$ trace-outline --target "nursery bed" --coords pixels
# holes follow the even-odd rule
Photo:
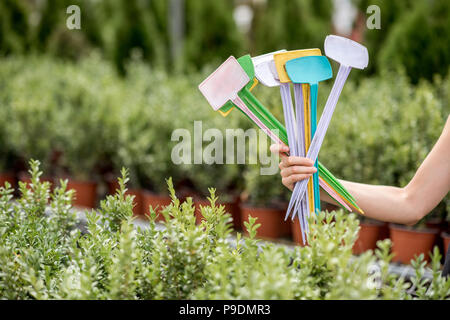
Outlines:
[[[409,265],[405,265],[398,263],[390,263],[389,268],[389,272],[403,277],[407,280],[415,276],[414,269]],[[258,245],[260,248],[269,243],[273,243],[277,245],[286,247],[292,250],[295,246],[294,244],[290,244],[286,241],[276,241],[260,240]],[[73,208],[76,210],[77,216],[80,220],[80,224],[79,227],[83,229],[83,225],[86,221],[85,210],[77,208]],[[144,229],[149,227],[148,222],[140,218],[136,218],[133,222],[135,227],[139,227]],[[236,242],[236,238],[234,234],[232,234],[227,239],[231,246],[234,246]],[[430,271],[426,270],[423,277],[431,281],[432,275]],[[164,230],[164,226],[161,222],[156,222],[156,228],[159,230]]]

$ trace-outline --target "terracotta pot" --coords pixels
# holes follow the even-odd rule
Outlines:
[[[167,206],[171,204],[172,199],[169,196],[156,194],[147,191],[143,191],[143,209],[142,213],[145,215],[149,214],[149,207],[152,206],[153,208],[159,215],[157,218],[157,221],[161,221],[165,219],[164,218],[161,213],[162,209]]]
[[[15,184],[15,178],[13,174],[9,173],[0,173],[0,187],[2,187],[6,184],[4,183],[7,182],[14,188]]]
[[[284,221],[285,214],[285,210],[272,208],[258,208],[252,207],[245,205],[241,205],[241,216],[242,228],[246,234],[244,222],[249,220],[248,219],[249,214],[250,216],[258,218],[256,223],[262,225],[258,228],[257,233],[258,237],[275,239],[289,234],[291,229],[289,221]]]
[[[443,233],[442,231],[441,236],[443,240],[444,246],[444,250],[443,257],[444,255],[444,258],[448,251],[450,243],[450,233],[444,232]]]
[[[220,203],[225,206],[225,211],[231,215],[233,227],[236,231],[241,229],[241,219],[240,204],[237,199],[234,201],[227,202],[223,203]]]
[[[361,222],[357,240],[356,240],[352,249],[353,254],[358,255],[356,254],[361,254],[369,250],[375,250],[377,241],[381,240],[386,238],[389,231],[387,224],[380,222],[374,221]]]
[[[95,208],[97,200],[97,183],[92,181],[78,181],[69,179],[67,186],[67,190],[71,189],[75,190],[74,200],[73,203],[75,206],[91,208]]]
[[[435,243],[438,232],[437,230],[429,229],[414,230],[408,229],[406,227],[390,224],[389,226],[392,243],[392,251],[394,255],[393,261],[401,262],[408,265],[413,258],[423,253],[425,261],[430,261],[429,254],[432,250]]]
[[[301,232],[302,231],[300,223],[298,218],[296,217],[292,223],[291,221],[292,238],[295,243],[301,245],[299,246],[304,246],[309,244],[307,243],[303,243]]]

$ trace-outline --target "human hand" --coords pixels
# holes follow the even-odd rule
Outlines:
[[[272,144],[270,148],[272,153],[278,153],[281,158],[281,162],[279,163],[280,173],[282,180],[283,185],[287,187],[288,189],[293,190],[295,183],[302,180],[310,178],[317,170],[314,166],[314,162],[310,159],[304,157],[292,156],[288,156],[285,154],[289,152],[289,147],[285,145]]]

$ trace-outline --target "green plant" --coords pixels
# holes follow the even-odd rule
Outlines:
[[[329,1],[305,1],[301,0],[283,1],[268,0],[266,4],[254,5],[255,15],[252,25],[252,51],[255,55],[273,51],[283,48],[290,50],[315,47],[322,48],[324,37],[332,31],[331,19],[333,4]]]
[[[400,66],[404,67],[408,75],[415,84],[422,78],[431,80],[436,73],[445,76],[450,64],[450,55],[445,44],[450,41],[450,27],[448,23],[448,17],[450,13],[450,5],[448,1],[442,0],[436,0],[434,1],[421,1],[416,4],[413,9],[404,14],[392,28],[378,56],[378,65],[385,67],[395,68]]]
[[[72,191],[66,191],[64,182],[50,194],[48,182],[40,182],[39,161],[30,161],[31,189],[20,183],[21,198],[12,202],[12,190],[8,185],[0,188],[0,297],[10,299],[281,299],[444,299],[450,296],[450,280],[440,276],[440,256],[436,249],[432,255],[432,282],[424,279],[425,266],[420,256],[413,264],[417,275],[412,281],[416,288],[415,296],[405,290],[410,286],[403,279],[388,272],[390,241],[379,242],[375,255],[370,251],[358,257],[352,256],[351,251],[358,229],[356,216],[342,211],[313,215],[310,220],[310,246],[291,249],[271,244],[261,245],[255,237],[259,225],[254,217],[245,224],[250,237],[242,239],[239,233],[233,246],[228,241],[231,229],[229,215],[218,204],[214,189],[210,189],[210,206],[202,208],[205,220],[196,226],[193,205],[190,199],[183,203],[177,199],[170,178],[168,184],[173,203],[163,209],[165,230],[156,229],[155,222],[157,213],[151,209],[148,229],[133,228],[132,197],[126,196],[127,170],[123,169],[117,193],[106,198],[97,211],[86,212],[88,230],[82,233],[76,228],[77,220],[71,206]],[[370,269],[375,263],[380,267],[376,278],[370,275]]]

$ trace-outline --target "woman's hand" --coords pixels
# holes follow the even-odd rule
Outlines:
[[[289,152],[289,147],[282,145],[273,144],[270,148],[272,153],[278,153],[281,158],[281,161],[279,165],[283,185],[287,187],[288,189],[293,190],[294,184],[299,181],[310,178],[317,170],[314,166],[313,161],[307,158],[294,156],[290,156],[288,157],[285,153]]]

